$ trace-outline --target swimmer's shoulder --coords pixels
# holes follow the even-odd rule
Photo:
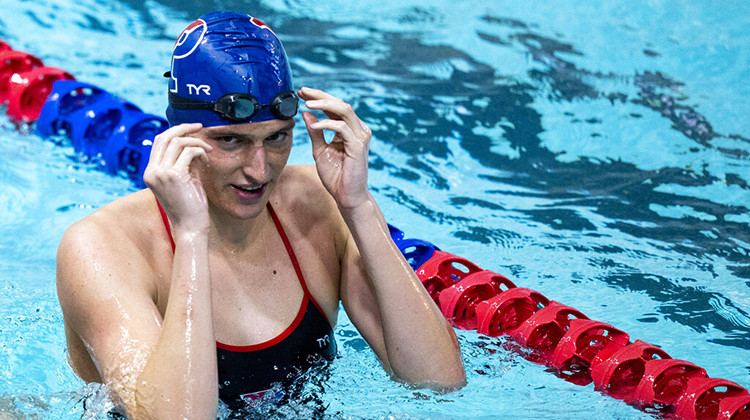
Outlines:
[[[148,240],[147,236],[157,230],[160,216],[151,191],[143,190],[113,201],[69,227],[64,234],[57,253],[57,287],[58,297],[64,316],[66,336],[71,365],[78,376],[88,382],[102,382],[101,376],[84,343],[84,339],[90,339],[92,334],[105,334],[113,329],[91,327],[105,325],[113,319],[112,297],[121,297],[132,304],[134,296],[145,296],[156,304],[159,294],[159,270],[164,271],[171,260],[171,250],[167,237],[166,244],[158,245],[165,240]],[[159,264],[159,258],[166,261]]]
[[[320,180],[315,165],[289,165],[283,171],[276,189],[271,199],[271,203],[276,211],[290,223],[294,224],[306,235],[314,235],[318,238],[329,237],[335,240],[339,246],[345,242],[348,231],[334,199],[328,192]]]
[[[286,211],[297,213],[298,217],[304,218],[311,222],[319,222],[326,219],[330,219],[333,213],[338,214],[336,203],[321,182],[314,165],[288,165],[283,171],[276,189],[270,203],[276,207],[280,207]]]
[[[170,247],[167,234],[162,222],[154,196],[148,189],[144,189],[113,201],[72,225],[65,231],[60,247],[72,246],[78,249],[99,248],[104,252],[116,249],[118,253],[148,255],[154,255],[158,248]]]

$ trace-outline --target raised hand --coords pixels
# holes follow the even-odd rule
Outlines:
[[[301,88],[298,94],[308,108],[322,111],[329,119],[319,120],[309,112],[304,112],[303,116],[312,144],[313,154],[320,179],[341,208],[353,208],[365,202],[370,197],[367,188],[367,177],[369,144],[371,137],[371,130],[355,113],[350,105],[338,98],[319,90],[308,88]],[[325,142],[324,130],[334,131],[335,135],[330,143]]]
[[[197,175],[195,161],[208,162],[207,153],[213,148],[203,140],[192,136],[202,129],[201,123],[177,125],[156,136],[151,153],[149,163],[144,174],[144,181],[158,199],[176,230],[194,230],[207,229],[209,225],[208,206],[205,192]]]

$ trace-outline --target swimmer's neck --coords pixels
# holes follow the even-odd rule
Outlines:
[[[250,248],[252,244],[256,243],[256,239],[262,236],[264,231],[270,223],[273,223],[267,207],[264,206],[261,212],[255,217],[243,219],[234,217],[224,212],[218,211],[209,211],[211,221],[208,233],[208,240],[209,246],[215,250],[222,250],[231,251],[231,253],[241,252]]]

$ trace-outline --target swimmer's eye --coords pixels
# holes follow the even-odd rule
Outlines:
[[[225,144],[231,145],[241,143],[242,140],[234,136],[222,136],[215,139],[218,141]]]
[[[284,143],[290,136],[289,132],[285,131],[281,131],[275,133],[271,135],[266,138],[265,142],[271,145]]]

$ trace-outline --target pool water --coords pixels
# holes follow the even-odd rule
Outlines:
[[[320,88],[347,99],[373,130],[370,185],[389,221],[414,238],[424,239],[599,320],[705,368],[710,376],[729,379],[750,388],[750,103],[750,3],[726,0],[719,8],[707,2],[648,0],[588,2],[434,1],[337,1],[269,0],[250,5],[240,0],[187,1],[163,0],[37,0],[4,3],[0,15],[0,39],[136,104],[148,112],[163,115],[169,55],[176,35],[201,13],[216,9],[246,11],[269,23],[280,36],[291,59],[296,84]],[[0,110],[0,418],[104,418],[108,407],[99,390],[78,380],[67,365],[62,320],[55,293],[55,251],[65,227],[136,188],[126,178],[108,176],[75,154],[68,144],[20,132]],[[469,384],[457,392],[441,395],[392,383],[342,312],[337,331],[340,353],[329,378],[312,381],[307,392],[321,398],[333,418],[653,418],[588,386],[569,384],[505,347],[503,339],[484,338],[473,331],[459,331]],[[300,119],[290,163],[311,163],[309,142]],[[273,413],[276,417],[296,418],[312,412],[301,403]],[[94,401],[85,413],[81,400]]]

